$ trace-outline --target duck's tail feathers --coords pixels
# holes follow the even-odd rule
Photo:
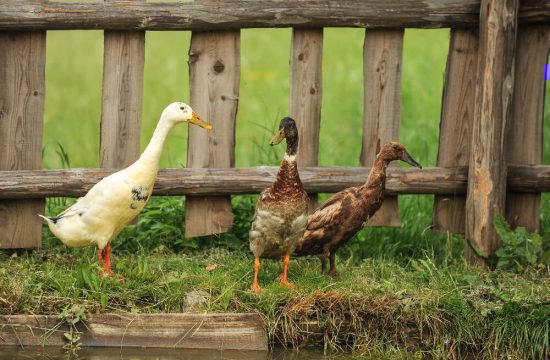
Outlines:
[[[55,224],[59,218],[60,217],[48,217],[40,214],[36,214],[40,217],[46,221],[50,223],[51,223]]]

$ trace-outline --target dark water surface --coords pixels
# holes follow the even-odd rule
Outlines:
[[[13,359],[20,360],[25,359],[29,360],[42,359],[46,360],[69,359],[94,360],[203,360],[293,360],[335,359],[342,360],[352,358],[346,355],[330,356],[325,356],[322,351],[304,350],[295,350],[275,349],[269,352],[259,351],[215,350],[158,349],[124,348],[84,348],[78,351],[76,356],[65,353],[63,349],[59,347],[26,347],[22,349],[19,347],[0,347],[0,360],[9,360]]]

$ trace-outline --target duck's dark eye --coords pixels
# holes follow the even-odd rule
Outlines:
[[[182,106],[181,105],[180,110],[184,110],[184,107]]]

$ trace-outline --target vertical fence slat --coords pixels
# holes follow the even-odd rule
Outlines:
[[[100,148],[101,167],[108,168],[122,168],[132,164],[140,155],[140,123],[142,107],[145,32],[105,31],[104,38],[104,64]]]
[[[322,97],[322,63],[323,41],[323,29],[293,29],[290,65],[291,73],[290,104],[290,116],[296,120],[299,130],[299,143],[297,161],[300,166],[317,166],[319,154],[319,139]],[[317,207],[317,194],[310,194],[310,212]]]
[[[378,149],[378,143],[382,146],[389,141],[399,139],[399,133],[401,109],[401,82],[403,43],[404,30],[367,30],[364,42],[364,115],[362,149],[360,160],[361,166],[372,166]],[[400,226],[397,197],[387,196],[383,205],[368,222],[368,226]]]
[[[480,13],[479,52],[477,71],[475,111],[471,146],[466,207],[466,236],[478,249],[487,253],[494,253],[501,245],[493,224],[495,215],[504,213],[505,207],[507,166],[506,161],[505,129],[512,116],[512,107],[514,84],[515,53],[518,11],[518,0],[482,0]],[[465,254],[466,260],[472,263],[480,263],[471,247],[467,246]]]
[[[42,141],[45,87],[45,70],[46,32],[0,32],[0,170],[42,169]],[[0,200],[0,248],[25,248],[40,247],[42,238],[42,222],[37,213],[44,213],[44,199],[38,200]]]
[[[543,136],[544,102],[546,83],[544,76],[544,67],[547,61],[550,44],[550,25],[524,26],[519,28],[517,38],[515,82],[513,113],[510,126],[508,143],[508,163],[537,165],[542,163],[543,147]],[[522,226],[531,231],[540,232],[540,217],[541,195],[536,193],[530,194],[523,194],[508,192],[506,202],[506,217],[512,227]]]
[[[477,30],[459,30],[451,29],[449,52],[447,60],[440,127],[437,166],[447,167],[454,166],[467,166],[469,161],[471,135],[474,113],[475,87],[478,51],[478,35]],[[463,234],[465,230],[465,195],[435,195],[433,221],[435,231],[446,231]]]
[[[200,168],[207,167],[234,167],[235,123],[238,104],[240,73],[240,31],[227,31],[225,32],[207,32],[193,33],[189,53],[189,60],[191,105],[196,112],[207,121],[213,125],[213,130],[209,131],[195,126],[189,126],[188,167]],[[187,196],[186,203],[185,237],[201,236],[225,232],[231,229],[233,218],[230,197],[205,197]]]

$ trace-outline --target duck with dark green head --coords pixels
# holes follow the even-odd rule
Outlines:
[[[291,287],[287,277],[290,255],[294,250],[304,233],[307,223],[309,198],[304,190],[298,172],[296,157],[298,146],[298,130],[295,122],[291,117],[286,117],[281,120],[279,129],[271,141],[270,145],[275,145],[286,139],[286,151],[275,180],[272,185],[261,193],[257,203],[254,217],[250,231],[250,247],[255,257],[252,290],[257,293],[261,290],[258,281],[258,275],[260,264],[260,258],[284,258],[283,271],[280,281],[284,286]]]

